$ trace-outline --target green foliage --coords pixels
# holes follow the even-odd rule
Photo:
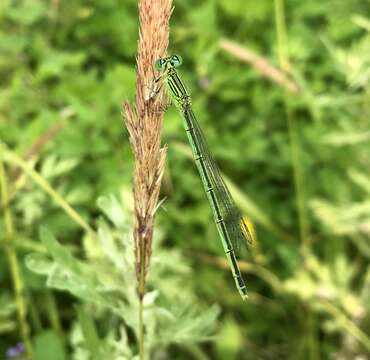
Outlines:
[[[1,295],[0,300],[0,334],[2,334],[14,331],[16,328],[16,322],[14,318],[14,315],[16,311],[16,306],[14,300],[8,296],[10,295],[5,293]]]
[[[35,351],[34,358],[37,360],[45,360],[50,359],[50,354],[54,354],[53,358],[57,360],[65,360],[67,357],[63,346],[62,339],[56,334],[50,331],[45,332],[41,333],[36,337],[35,342]]]
[[[231,0],[176,0],[171,23],[170,53],[179,53],[185,61],[179,70],[191,90],[194,109],[211,148],[244,215],[249,217],[255,228],[257,243],[242,263],[251,297],[247,303],[241,303],[228,270],[224,270],[222,248],[189,151],[179,115],[173,107],[166,111],[163,138],[170,148],[161,197],[167,199],[158,211],[145,306],[146,346],[153,358],[190,359],[352,359],[369,357],[370,309],[370,201],[369,149],[370,2],[358,0],[283,0],[288,40],[286,45],[292,76],[301,89],[297,95],[285,95],[282,88],[219,47],[220,38],[230,38],[278,66],[279,52],[274,1]],[[0,141],[23,157],[54,124],[62,124],[60,130],[27,161],[98,234],[86,234],[32,177],[15,177],[15,164],[6,162],[15,245],[25,290],[35,360],[43,359],[51,353],[66,359],[137,359],[138,304],[133,261],[131,213],[133,205],[127,189],[131,188],[133,160],[126,131],[122,128],[121,100],[135,98],[135,59],[138,32],[137,1],[92,1],[0,0]],[[6,252],[4,210],[0,207],[0,357],[20,340],[11,268]],[[286,106],[297,129],[299,163],[302,168],[310,234],[306,248],[300,239]],[[217,302],[222,309],[221,315],[211,304]],[[39,237],[40,224],[48,227]]]
[[[135,275],[132,260],[132,244],[129,232],[131,228],[127,222],[127,215],[115,197],[99,199],[102,209],[114,226],[109,224],[105,219],[99,219],[98,236],[84,239],[86,249],[89,259],[84,261],[77,259],[71,251],[57,241],[49,230],[42,228],[40,232],[41,239],[52,259],[38,253],[28,255],[26,259],[27,266],[33,271],[47,277],[46,286],[69,292],[86,303],[89,310],[79,309],[78,314],[85,350],[94,358],[115,358],[130,352],[128,343],[118,356],[111,348],[105,349],[105,342],[100,341],[94,323],[94,317],[101,321],[108,316],[111,322],[119,320],[128,328],[120,327],[120,335],[127,339],[128,334],[123,332],[131,329],[138,337],[138,308],[139,304],[136,289]],[[153,269],[150,286],[155,290],[146,293],[144,300],[144,318],[146,330],[146,340],[148,351],[154,358],[164,352],[172,342],[184,346],[209,339],[219,310],[215,306],[202,310],[191,301],[190,287],[181,284],[181,291],[173,292],[175,286],[167,287],[177,281],[184,282],[179,276],[184,277],[189,269],[175,266],[179,262],[184,262],[176,252],[165,250],[161,247],[155,247],[157,262]],[[161,258],[168,260],[162,264]]]

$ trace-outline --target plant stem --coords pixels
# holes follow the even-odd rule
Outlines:
[[[144,340],[144,327],[143,312],[144,308],[143,303],[143,298],[140,298],[139,301],[139,352],[140,360],[144,360],[145,359]]]
[[[70,218],[84,229],[90,236],[95,236],[95,232],[85,221],[64,199],[57,191],[53,189],[49,183],[40,175],[25,162],[22,158],[12,151],[6,148],[0,143],[0,147],[2,147],[1,151],[3,151],[5,161],[12,163],[21,168],[24,172],[27,175],[44,191],[61,207]],[[7,203],[5,201],[4,208]]]
[[[136,278],[138,282],[139,318],[137,331],[140,360],[144,360],[145,356],[144,341],[144,300],[146,275],[148,274],[152,249],[152,242],[154,227],[154,220],[158,202],[161,180],[163,175],[166,155],[166,148],[161,146],[161,131],[163,119],[163,107],[164,101],[163,90],[156,95],[156,101],[147,101],[148,86],[157,77],[153,70],[153,65],[155,61],[166,53],[169,39],[169,21],[172,11],[172,0],[140,0],[138,4],[139,12],[139,35],[136,74],[137,72],[136,91],[136,99],[135,104],[131,104],[127,101],[124,102],[124,120],[130,135],[130,140],[135,158],[133,191],[134,195],[134,223],[133,230]]]
[[[20,267],[18,260],[16,251],[13,245],[13,241],[15,236],[12,216],[9,206],[4,206],[5,239],[7,243],[5,247],[5,251],[9,262],[15,295],[15,299],[18,315],[20,329],[22,340],[25,346],[28,359],[32,359],[32,352],[33,354],[32,344],[29,332],[29,326],[27,322],[27,310],[26,301],[24,295],[24,285]],[[2,205],[6,205],[8,201],[7,181],[3,161],[3,150],[0,146],[0,190]]]
[[[322,300],[321,303],[325,307],[326,311],[332,315],[340,324],[343,328],[345,330],[349,333],[355,338],[370,352],[370,337],[364,332],[349,318],[339,309],[334,305],[328,301]]]
[[[38,303],[34,301],[34,300],[31,293],[29,293],[28,296],[28,310],[30,318],[30,322],[32,325],[32,327],[36,333],[39,333],[43,331],[43,327],[40,314],[36,304]]]
[[[293,117],[290,105],[288,93],[285,90],[284,97],[284,101],[289,138],[291,150],[293,173],[296,200],[298,212],[301,253],[305,260],[310,245],[309,224],[306,209],[304,174],[300,159],[300,147],[299,138],[294,117]],[[284,4],[284,0],[275,0],[275,13],[279,59],[280,67],[288,74],[290,69],[290,64],[288,52],[288,39],[286,27]],[[307,330],[309,341],[307,345],[307,353],[308,359],[314,360],[319,359],[319,354],[317,351],[317,341],[314,326],[314,315],[309,309],[306,320],[311,326]]]
[[[302,248],[302,253],[304,256],[309,246],[309,224],[307,216],[305,198],[305,188],[303,174],[303,170],[300,159],[300,154],[299,139],[295,121],[291,111],[287,92],[285,92],[284,100],[287,122],[291,150],[293,171],[296,199],[298,211],[300,237]],[[285,21],[284,0],[275,0],[275,11],[279,58],[280,67],[287,73],[289,73],[290,64],[287,48],[288,50],[288,41]]]
[[[139,294],[139,350],[140,360],[145,360],[144,337],[144,322],[143,318],[144,306],[143,302],[145,291],[145,239],[146,238],[142,237],[140,243],[140,248],[141,266],[139,282],[138,290]]]
[[[57,304],[55,298],[53,294],[50,290],[47,290],[45,296],[45,303],[49,319],[51,326],[56,333],[60,335],[64,334],[63,333],[62,328],[60,321]]]

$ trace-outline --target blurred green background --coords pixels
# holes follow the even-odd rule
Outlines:
[[[247,303],[240,300],[224,257],[221,244],[189,149],[180,116],[172,106],[166,111],[162,142],[168,144],[168,155],[161,196],[167,198],[157,213],[155,242],[149,278],[146,319],[148,359],[370,359],[370,157],[370,81],[370,2],[366,0],[284,0],[266,1],[238,0],[177,0],[171,22],[169,53],[180,53],[184,62],[180,71],[191,92],[195,111],[217,161],[230,183],[235,200],[255,230],[256,243],[240,263],[251,295]],[[20,342],[33,352],[32,359],[134,359],[137,352],[135,279],[130,239],[132,211],[131,191],[133,158],[121,113],[122,100],[135,98],[135,59],[138,35],[137,1],[129,0],[23,0],[0,0],[0,134],[4,167],[1,177],[3,206],[0,215],[0,358],[25,359],[25,353],[14,348]],[[224,46],[225,38],[263,58],[266,73],[270,65],[287,71],[299,90],[290,92]],[[99,244],[87,235],[81,226],[82,220],[99,231]],[[37,178],[38,173],[62,196],[59,202]],[[26,178],[18,166],[21,159],[36,171]],[[66,202],[74,208],[81,224],[60,205]],[[49,232],[39,236],[40,225],[46,225],[58,240]],[[16,314],[26,308],[27,314],[20,322]],[[13,292],[14,280],[21,291]]]

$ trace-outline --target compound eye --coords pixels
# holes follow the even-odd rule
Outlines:
[[[165,70],[166,64],[166,60],[161,58],[157,60],[156,61],[154,65],[154,67],[156,71],[160,71],[161,72]]]
[[[172,66],[175,67],[179,67],[182,63],[182,58],[178,55],[173,55],[172,57],[171,55],[170,61]]]

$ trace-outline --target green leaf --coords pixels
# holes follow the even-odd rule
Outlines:
[[[61,336],[51,331],[45,331],[35,336],[35,346],[33,360],[50,360],[52,355],[52,360],[66,360],[67,358]]]
[[[43,2],[39,1],[28,0],[23,3],[23,6],[11,7],[6,10],[5,15],[10,19],[18,23],[25,25],[30,25],[41,19],[46,16],[47,12],[47,6]]]
[[[80,268],[77,262],[72,255],[70,251],[63,246],[58,243],[55,238],[51,231],[47,227],[43,226],[40,229],[40,237],[45,246],[49,252],[56,261],[58,263],[64,267],[77,274],[81,273]]]
[[[54,268],[55,264],[51,259],[46,256],[42,254],[37,253],[27,254],[25,261],[27,267],[32,271],[36,273],[41,275],[45,275],[49,274],[52,270]]]
[[[47,54],[43,57],[42,62],[39,67],[37,73],[37,77],[41,80],[46,80],[52,77],[57,77],[61,76],[64,72],[73,68],[78,68],[82,64],[85,59],[85,55],[82,53],[72,53],[50,50],[49,50]]]
[[[126,217],[124,213],[121,205],[115,196],[111,195],[111,196],[100,197],[97,202],[99,207],[105,214],[113,223],[116,227],[120,228],[124,227],[124,226],[126,222]]]
[[[101,346],[93,318],[87,312],[82,306],[79,306],[77,311],[79,320],[87,349],[88,349],[92,358],[97,360],[101,360]]]

